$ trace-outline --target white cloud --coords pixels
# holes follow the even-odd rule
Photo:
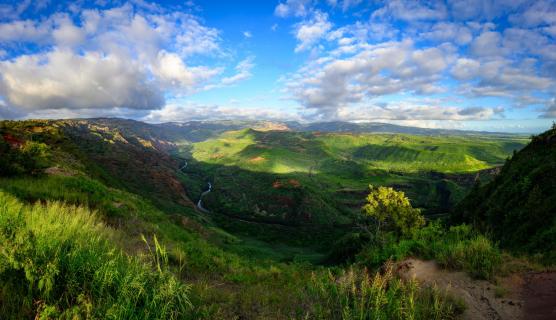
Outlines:
[[[427,32],[421,33],[421,36],[425,39],[437,41],[453,41],[459,45],[465,45],[469,43],[473,38],[472,34],[469,28],[463,25],[447,22],[439,22],[434,24],[431,29]]]
[[[250,77],[248,62],[244,63],[237,76],[222,79],[223,67],[209,67],[200,63],[193,64],[186,61],[201,61],[198,57],[220,57],[225,55],[220,47],[219,31],[202,24],[198,17],[185,13],[164,11],[160,6],[135,1],[133,5],[129,3],[104,10],[77,10],[75,17],[65,13],[56,13],[36,21],[18,20],[0,23],[0,45],[10,49],[29,43],[40,47],[39,51],[31,54],[23,53],[8,60],[0,60],[0,100],[4,101],[4,109],[18,110],[33,115],[56,114],[65,109],[64,114],[74,114],[66,110],[82,110],[83,114],[110,113],[110,107],[119,110],[145,110],[161,108],[165,103],[164,94],[189,94],[212,88],[208,84],[218,82],[221,87]]]
[[[456,62],[452,69],[452,74],[456,79],[461,80],[469,80],[474,78],[479,75],[480,63],[476,60],[465,58],[459,58]]]
[[[289,94],[297,101],[308,109],[313,109],[326,116],[335,116],[340,109],[354,103],[358,103],[370,98],[389,94],[409,92],[416,93],[435,93],[444,90],[437,83],[440,78],[440,74],[444,71],[454,58],[449,48],[439,47],[416,49],[412,41],[407,40],[400,42],[389,42],[376,45],[362,45],[348,58],[325,58],[317,60],[301,69],[286,80],[286,86]]]
[[[4,43],[23,42],[35,42],[42,43],[50,40],[51,37],[49,33],[51,26],[45,23],[41,24],[30,20],[18,20],[12,22],[0,23],[0,42]]]
[[[154,75],[166,86],[170,88],[177,88],[181,90],[194,90],[200,83],[213,77],[222,71],[218,69],[213,69],[206,67],[187,67],[179,55],[161,50],[158,55],[157,61],[153,64],[152,69]]]
[[[344,12],[350,9],[350,8],[358,6],[362,1],[363,0],[343,0],[342,3],[342,9]]]
[[[295,32],[295,36],[299,42],[295,49],[296,53],[302,51],[309,49],[328,33],[328,31],[332,28],[332,24],[328,20],[328,14],[318,11],[317,10],[311,20],[304,21],[296,25]]]
[[[14,60],[0,62],[0,94],[10,106],[29,111],[43,109],[53,109],[110,108],[153,109],[161,107],[165,101],[158,88],[148,81],[141,67],[134,63],[114,55],[103,56],[97,53],[87,53],[83,55],[76,55],[67,50],[57,51],[28,56],[22,56]]]
[[[307,15],[311,11],[312,7],[312,0],[287,0],[284,2],[282,2],[277,5],[274,12],[276,16],[284,18],[290,16],[302,17]]]
[[[74,24],[68,16],[64,16],[56,21],[57,26],[55,28],[52,32],[52,35],[56,44],[57,45],[62,47],[66,46],[71,47],[82,44],[85,39],[85,31]]]
[[[530,2],[530,5],[526,9],[512,15],[509,19],[512,22],[522,24],[527,27],[534,27],[544,25],[556,25],[556,3],[552,1],[541,0],[539,1]]]
[[[224,85],[232,85],[247,79],[251,77],[252,75],[251,71],[254,66],[254,57],[248,57],[240,62],[235,68],[237,73],[230,77],[223,78],[220,82]]]
[[[380,17],[385,18],[389,18],[391,17],[396,19],[408,21],[427,20],[442,20],[446,18],[448,14],[447,9],[443,2],[439,1],[424,2],[408,0],[393,0],[391,1],[387,1],[385,6],[375,11],[372,16],[375,18]]]
[[[262,120],[300,120],[301,118],[296,114],[263,107],[251,108],[239,108],[236,106],[206,105],[193,103],[181,104],[172,103],[159,110],[154,110],[141,119],[145,121],[157,123],[175,121],[183,122],[197,120]]]
[[[363,105],[355,107],[351,107],[341,108],[337,115],[337,120],[348,121],[429,121],[455,121],[486,120],[503,113],[503,109],[499,108],[471,107],[465,108],[461,107],[438,105],[433,105],[410,102],[395,102],[377,105]]]
[[[475,39],[471,45],[471,50],[474,55],[481,56],[497,56],[502,54],[501,50],[501,39],[502,41],[501,35],[497,32],[489,31],[484,32]]]
[[[250,38],[252,37],[252,33],[249,31],[245,31],[241,34],[243,34],[245,38]]]

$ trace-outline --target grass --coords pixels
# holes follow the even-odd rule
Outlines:
[[[316,297],[319,302],[313,306],[316,319],[455,319],[458,314],[462,312],[457,303],[434,288],[421,289],[415,279],[404,282],[394,277],[392,265],[387,265],[384,274],[377,273],[371,276],[365,269],[350,268],[335,275],[329,272],[318,275],[313,275],[309,287],[311,296]]]
[[[367,168],[407,172],[436,171],[449,173],[475,171],[502,164],[507,157],[514,149],[518,149],[527,143],[527,139],[519,137],[491,137],[473,136],[469,137],[451,136],[445,137],[396,134],[356,134],[334,133],[315,135],[309,133],[277,132],[261,132],[250,129],[227,132],[216,138],[193,144],[192,156],[199,161],[237,166],[248,170],[277,173],[305,172],[321,172],[321,163],[346,160]]]
[[[3,317],[16,319],[34,316],[39,319],[60,318],[95,318],[176,319],[186,315],[191,306],[189,300],[189,287],[161,268],[154,272],[152,261],[127,255],[110,243],[111,233],[89,209],[53,202],[44,204],[26,205],[4,192],[0,192],[0,276],[1,280],[0,302],[0,313]]]
[[[294,132],[261,132],[246,128],[245,130],[226,132],[217,137],[190,145],[181,155],[190,159],[191,167],[187,167],[188,175],[199,175],[198,181],[190,178],[185,182],[189,190],[199,188],[209,178],[218,189],[206,199],[223,210],[238,215],[254,215],[256,205],[261,209],[278,217],[291,214],[280,209],[280,204],[273,205],[272,199],[283,196],[308,202],[308,210],[317,214],[312,215],[313,222],[338,220],[349,221],[351,214],[357,213],[357,203],[362,198],[356,193],[365,191],[368,184],[393,186],[406,192],[415,206],[423,208],[426,213],[445,213],[469,191],[476,171],[502,164],[514,148],[518,149],[528,141],[521,137],[446,136],[448,137],[395,134],[355,134],[337,133],[317,134]],[[272,187],[274,180],[298,180],[302,186],[301,190],[282,191],[282,196]],[[352,188],[357,195],[353,196],[338,191]],[[430,171],[440,172],[445,175],[432,175]],[[298,194],[305,190],[307,196]]]
[[[220,231],[214,234],[201,229],[202,237],[184,229],[182,220],[162,213],[140,197],[115,189],[108,189],[101,183],[86,177],[70,177],[42,177],[1,179],[0,189],[2,244],[1,275],[2,283],[0,315],[4,318],[39,317],[48,318],[80,317],[115,318],[169,318],[206,319],[243,317],[257,319],[274,318],[281,319],[302,318],[321,319],[338,314],[342,297],[335,294],[347,288],[334,288],[337,279],[343,278],[341,269],[312,266],[308,263],[310,252],[292,251],[299,259],[286,264],[267,259],[267,254],[249,257],[253,250],[265,248],[258,240],[246,241]],[[391,311],[374,310],[375,314],[390,314],[395,306],[407,304],[405,294],[410,292],[415,298],[415,309],[406,313],[417,318],[432,311],[433,306],[441,306],[439,315],[455,315],[459,310],[456,303],[439,292],[432,293],[428,289],[411,287],[389,275],[375,293],[387,296]],[[357,280],[363,291],[349,297],[349,305],[372,305],[375,295],[361,295],[377,284],[372,282],[376,277],[373,272],[357,269]],[[233,242],[223,250],[213,245],[223,240]],[[25,204],[6,192],[14,194],[32,204]],[[106,227],[106,222],[118,226],[117,230]],[[118,213],[112,212],[113,203],[117,203]],[[80,203],[96,210],[96,214],[84,207]],[[194,221],[189,218],[188,227],[195,226]],[[120,220],[128,223],[117,224]]]
[[[462,270],[475,278],[493,280],[496,275],[501,273],[502,267],[502,254],[499,248],[490,240],[477,232],[469,225],[453,226],[447,229],[438,222],[433,222],[417,232],[412,238],[397,241],[390,237],[383,245],[370,245],[361,252],[358,257],[359,263],[375,267],[379,266],[389,259],[399,261],[410,256],[418,256],[425,259],[434,260],[442,267],[454,270]]]

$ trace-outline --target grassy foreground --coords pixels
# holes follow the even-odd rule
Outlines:
[[[127,255],[111,243],[112,232],[100,223],[97,217],[87,209],[54,202],[45,204],[25,205],[13,197],[0,191],[0,277],[1,281],[0,302],[0,313],[5,318],[19,319],[35,317],[41,319],[59,318],[152,319],[177,319],[186,315],[191,306],[188,297],[189,287],[161,268],[153,273],[153,261]]]
[[[361,265],[346,267],[317,267],[306,264],[289,264],[247,259],[223,251],[182,229],[163,216],[158,217],[155,210],[138,198],[112,189],[111,198],[102,184],[82,177],[53,177],[49,178],[21,178],[3,179],[0,188],[36,203],[28,205],[4,191],[0,191],[0,313],[3,319],[39,318],[44,319],[64,318],[91,319],[231,319],[239,317],[289,319],[345,319],[368,318],[409,319],[450,319],[462,310],[459,304],[435,289],[419,287],[418,283],[401,281],[389,268],[386,273],[376,273]],[[111,229],[104,221],[112,221],[116,217],[129,219],[137,208],[151,214],[136,213],[137,227],[146,233],[153,232],[147,239],[127,228]],[[110,204],[121,203],[118,212],[111,211]],[[90,211],[91,206],[97,208],[97,213]],[[76,206],[67,202],[89,206]]]

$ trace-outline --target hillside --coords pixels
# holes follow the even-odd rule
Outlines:
[[[398,277],[399,266],[408,256],[437,260],[440,267],[464,271],[471,286],[475,278],[496,281],[506,273],[502,266],[513,264],[488,238],[466,225],[447,228],[437,222],[411,227],[412,232],[401,235],[388,228],[379,233],[370,233],[374,220],[363,217],[360,208],[367,200],[368,184],[394,187],[381,189],[401,197],[405,206],[418,205],[423,211],[411,209],[417,215],[448,209],[468,192],[477,177],[488,180],[505,157],[527,140],[519,137],[481,136],[473,137],[384,134],[320,133],[269,130],[268,123],[255,130],[215,131],[202,139],[181,125],[153,125],[122,119],[92,119],[88,120],[0,121],[0,315],[2,319],[57,318],[218,319],[350,319],[354,318],[453,319],[463,312],[462,302],[442,290]],[[208,181],[212,183],[211,193],[204,193],[202,210],[195,206]],[[483,304],[479,298],[468,302]]]
[[[416,284],[400,282],[393,272],[370,277],[363,266],[330,269],[309,264],[307,254],[314,254],[314,247],[321,248],[327,243],[318,243],[328,231],[315,226],[311,231],[238,221],[196,211],[191,201],[174,182],[188,179],[178,170],[181,164],[166,152],[172,145],[145,131],[131,132],[127,121],[66,120],[64,121],[0,121],[0,274],[0,315],[2,319],[45,318],[222,319],[238,318],[261,319],[280,319],[303,318],[319,319],[342,318],[343,312],[358,313],[363,317],[400,317],[404,314],[423,319],[442,319],[459,313],[453,299],[440,292],[417,288]],[[342,285],[342,281],[362,283],[358,293],[347,299],[353,289]],[[257,235],[259,239],[274,238],[272,246],[242,231]],[[377,305],[371,303],[385,294],[390,298]],[[399,309],[399,305],[409,305],[411,309]],[[368,305],[360,311],[356,305]],[[291,261],[298,255],[300,263]],[[289,242],[284,240],[305,235]],[[293,242],[304,247],[291,247]],[[219,226],[226,226],[233,234]],[[439,308],[428,308],[437,303]]]
[[[182,147],[179,155],[191,160],[191,169],[214,182],[218,190],[207,197],[207,204],[215,209],[233,202],[233,207],[225,210],[246,217],[270,220],[291,220],[294,213],[279,207],[289,203],[294,205],[302,220],[346,223],[361,205],[361,199],[369,183],[379,185],[391,185],[406,192],[415,206],[425,209],[426,213],[445,213],[462,198],[473,184],[478,172],[487,179],[491,168],[501,165],[508,155],[525,144],[528,139],[517,137],[501,137],[423,136],[396,134],[313,133],[307,132],[263,131],[245,129],[226,132],[217,137]],[[262,211],[276,214],[270,217],[261,215]],[[274,198],[277,204],[270,203]]]
[[[502,168],[500,174],[491,182],[483,186],[475,188],[457,208],[454,220],[458,222],[470,222],[485,231],[492,233],[495,239],[499,240],[502,246],[524,253],[544,253],[548,261],[556,261],[556,127],[548,131],[534,137],[531,143],[511,157]]]

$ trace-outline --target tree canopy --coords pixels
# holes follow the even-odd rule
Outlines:
[[[376,188],[371,185],[369,187],[370,191],[366,198],[366,203],[362,208],[362,213],[364,218],[370,218],[375,224],[377,233],[384,231],[394,232],[399,237],[406,237],[411,236],[414,232],[426,223],[419,209],[413,208],[409,200],[402,191],[397,191],[390,187],[380,187]]]

